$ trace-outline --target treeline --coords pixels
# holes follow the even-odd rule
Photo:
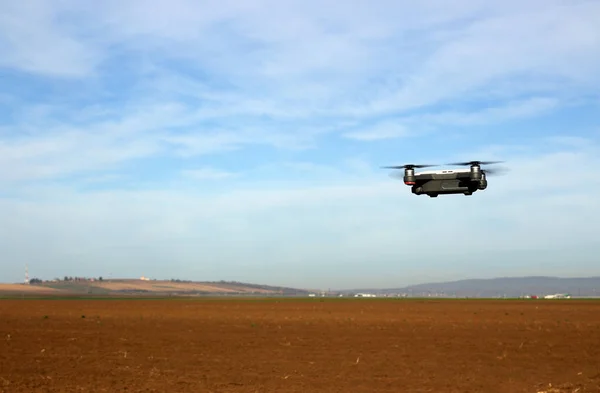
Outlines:
[[[101,276],[97,278],[83,277],[64,276],[62,280],[63,281],[95,281],[95,280],[99,281],[103,281],[103,277]]]
[[[63,279],[57,278],[56,278],[52,280],[44,280],[37,278],[32,278],[29,280],[29,284],[41,284],[49,282],[74,282],[97,281],[102,281],[104,280],[102,276],[101,276],[97,278],[81,277],[73,276],[64,276]]]

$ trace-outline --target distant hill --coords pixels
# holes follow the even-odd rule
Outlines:
[[[565,278],[541,276],[531,276],[527,277],[509,277],[486,279],[468,279],[449,282],[427,283],[399,288],[381,289],[358,289],[340,292],[347,293],[357,293],[364,292],[384,294],[410,294],[414,296],[443,295],[447,296],[472,297],[496,297],[500,296],[515,297],[526,295],[543,295],[561,293],[568,293],[574,296],[600,296],[600,277],[574,278]]]
[[[28,285],[22,284],[0,284],[0,294],[57,295],[79,295],[83,294],[98,295],[141,295],[164,296],[187,295],[287,295],[307,295],[307,291],[300,289],[245,283],[220,281],[216,282],[200,282],[176,280],[111,279],[110,280],[78,279],[42,281],[37,279]]]

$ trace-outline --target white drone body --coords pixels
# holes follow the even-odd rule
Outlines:
[[[416,175],[422,175],[443,174],[464,173],[470,173],[470,169],[462,168],[464,169],[451,169],[437,170],[422,171],[415,174]]]
[[[451,165],[469,165],[471,168],[459,169],[453,169],[431,170],[415,173],[415,168],[422,168],[434,165],[418,165],[410,164],[399,166],[384,167],[387,168],[404,169],[404,174],[403,179],[405,184],[411,187],[411,192],[416,195],[427,195],[431,197],[435,197],[445,194],[456,194],[471,195],[475,192],[487,189],[487,174],[492,172],[489,170],[481,170],[481,164],[497,163],[491,162],[471,161],[471,162],[448,164]]]

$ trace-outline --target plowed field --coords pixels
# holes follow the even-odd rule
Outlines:
[[[209,300],[0,300],[0,392],[315,392],[462,392],[600,392],[600,302],[569,300],[492,301],[480,300],[457,301],[452,300],[430,301],[369,299],[343,300],[318,298],[297,300]]]

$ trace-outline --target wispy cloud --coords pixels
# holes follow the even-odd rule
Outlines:
[[[216,169],[212,168],[200,168],[198,169],[192,169],[183,171],[183,175],[192,179],[199,180],[212,180],[225,179],[230,178],[235,176],[235,173]]]
[[[411,117],[406,120],[408,121],[415,122],[419,121],[428,124],[434,124],[439,126],[448,125],[481,125],[497,123],[510,120],[533,117],[545,114],[558,107],[560,104],[556,98],[534,97],[523,100],[513,101],[509,101],[500,106],[492,106],[473,112],[466,111],[458,112],[459,111],[447,112],[443,111],[438,113]]]
[[[376,276],[387,276],[397,261],[424,258],[411,251],[430,239],[452,239],[478,227],[479,250],[529,247],[560,243],[559,231],[542,222],[550,217],[570,234],[562,245],[591,249],[589,235],[600,209],[590,197],[600,188],[590,167],[597,161],[600,49],[600,3],[593,1],[534,0],[529,2],[466,0],[451,3],[433,0],[412,3],[352,1],[341,7],[334,1],[155,1],[103,2],[92,5],[73,0],[0,2],[0,196],[0,212],[6,219],[0,243],[16,262],[50,259],[55,264],[84,259],[93,263],[106,258],[136,258],[125,273],[132,273],[152,258],[156,275],[170,258],[180,259],[182,275],[203,254],[210,260],[193,266],[210,277],[231,272],[208,267],[216,259],[258,281],[242,261],[247,254],[271,268],[286,260],[280,279],[291,270],[299,278],[302,264],[316,266],[327,260],[335,273],[348,262],[355,273],[368,274],[363,266],[379,266]],[[509,158],[511,174],[498,179],[480,196],[431,200],[410,195],[406,187],[388,177],[378,166],[411,161]],[[449,253],[454,240],[442,240],[437,249]],[[25,246],[33,240],[42,244],[37,251]],[[586,208],[588,226],[578,230]],[[12,274],[12,265],[0,265],[0,271]],[[142,247],[164,245],[160,252]]]
[[[402,137],[410,135],[410,131],[401,123],[403,119],[398,119],[395,121],[388,120],[377,123],[365,128],[361,127],[359,131],[351,131],[343,135],[347,138],[363,141],[376,141],[386,139],[390,139]]]

